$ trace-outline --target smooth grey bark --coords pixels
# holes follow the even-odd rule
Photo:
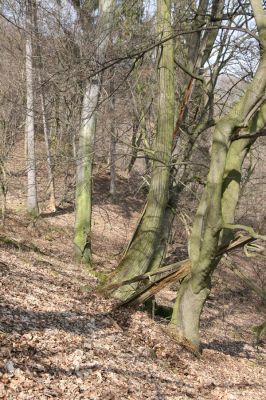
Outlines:
[[[114,94],[112,94],[114,90],[113,86],[113,82],[111,82],[110,87],[110,95],[112,96],[110,102],[111,125],[110,134],[111,132],[110,141],[110,194],[113,200],[114,202],[116,198],[116,146],[117,140],[116,136],[115,117],[115,98]]]
[[[41,109],[42,118],[45,144],[47,161],[48,183],[49,205],[50,211],[55,212],[56,210],[55,185],[54,180],[53,163],[51,153],[50,139],[49,128],[47,120],[47,111],[45,95],[43,83],[43,68],[42,53],[40,45],[40,38],[38,26],[38,14],[37,5],[34,0],[33,7],[33,13],[34,29],[36,37],[36,51],[38,70],[38,80],[40,93]]]
[[[91,235],[92,191],[92,167],[96,122],[96,110],[99,94],[99,85],[91,84],[87,86],[83,99],[82,116],[82,124],[79,135],[79,143],[77,164],[76,187],[76,208],[75,235],[74,240],[76,257],[86,264],[92,264],[91,249]]]
[[[25,133],[27,178],[27,209],[30,214],[35,217],[39,214],[39,210],[37,198],[36,164],[35,151],[35,143],[34,120],[34,104],[33,81],[33,63],[32,30],[32,4],[31,0],[28,0],[26,6],[26,63],[25,67],[26,71],[26,112]]]

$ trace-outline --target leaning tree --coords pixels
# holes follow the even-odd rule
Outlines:
[[[266,15],[260,0],[251,0],[249,14],[254,17],[257,28],[258,36],[251,34],[259,41],[260,51],[259,63],[253,79],[246,88],[244,93],[224,116],[213,122],[215,126],[213,135],[209,171],[207,179],[195,217],[189,241],[189,258],[177,296],[170,325],[170,329],[178,339],[197,352],[200,348],[199,331],[200,316],[206,299],[210,291],[212,273],[218,264],[224,249],[228,246],[233,237],[234,230],[238,228],[246,229],[252,236],[256,236],[253,230],[242,226],[234,225],[234,218],[239,196],[242,165],[252,143],[264,132],[266,113],[265,93],[266,81]],[[147,202],[139,224],[112,281],[113,296],[126,302],[138,294],[136,275],[145,274],[150,278],[155,275],[148,272],[154,269],[154,261],[161,250],[161,244],[167,237],[170,218],[167,211],[170,207],[168,202],[176,200],[175,191],[179,190],[171,184],[172,146],[184,120],[183,115],[187,114],[188,100],[196,90],[195,80],[200,80],[198,74],[177,60],[183,69],[187,70],[190,80],[183,99],[179,105],[178,119],[174,130],[173,119],[173,63],[174,59],[173,46],[173,32],[171,24],[171,1],[158,0],[157,5],[158,28],[161,35],[160,53],[158,66],[159,70],[159,98],[157,135],[152,155],[153,161],[153,170]],[[224,16],[221,2],[208,2],[202,1],[194,19],[195,24],[191,29],[191,35],[201,32],[198,42],[200,50],[194,64],[198,66],[198,72],[208,60],[204,55],[210,57],[212,49],[219,33],[219,25],[221,21]],[[211,3],[212,15],[208,20],[219,24],[211,26],[205,21],[199,21],[209,12]],[[206,122],[202,119],[195,130],[198,135],[201,131],[201,123]],[[189,153],[194,141],[190,140],[185,153]],[[161,265],[161,253],[158,261],[155,266],[155,270]],[[222,57],[224,62],[229,51],[228,47]],[[120,287],[119,282],[124,280],[129,283]],[[247,32],[245,28],[239,27],[237,29]],[[225,30],[229,30],[233,27],[228,25]],[[207,104],[212,100],[210,94]],[[204,45],[201,43],[205,36]],[[209,107],[211,114],[214,110]]]

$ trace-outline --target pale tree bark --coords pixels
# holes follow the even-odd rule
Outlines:
[[[204,303],[210,291],[212,273],[217,264],[216,255],[219,242],[223,234],[223,227],[227,220],[233,219],[238,198],[238,189],[233,185],[240,185],[235,176],[229,176],[241,173],[241,166],[247,150],[248,143],[237,141],[232,141],[233,137],[242,129],[248,127],[249,133],[252,128],[257,111],[263,110],[262,106],[265,98],[266,78],[266,17],[260,0],[251,0],[251,3],[258,29],[261,48],[261,59],[253,80],[249,85],[245,93],[226,115],[217,123],[214,134],[211,155],[211,160],[207,183],[200,202],[195,218],[189,245],[189,250],[192,267],[192,275],[183,281],[179,290],[172,317],[171,326],[179,339],[196,351],[200,350],[199,327],[200,317]],[[265,118],[258,117],[265,125]],[[230,193],[229,198],[232,198],[232,202],[228,202],[228,193]]]
[[[80,133],[79,134],[79,141],[77,165],[76,186],[76,198],[75,227],[74,238],[75,252],[77,259],[89,265],[92,265],[91,243],[92,196],[92,165],[93,159],[97,117],[96,115],[98,106],[101,87],[102,74],[98,74],[86,84],[83,101]],[[98,24],[99,28],[97,42],[96,59],[100,64],[104,61],[107,48],[109,43],[112,18],[112,12],[113,0],[99,0],[99,17]]]
[[[39,214],[39,210],[37,198],[36,164],[35,153],[35,143],[34,120],[34,104],[33,81],[33,59],[32,36],[33,29],[32,28],[32,4],[31,0],[28,0],[26,6],[26,104],[26,118],[25,129],[26,157],[27,179],[27,207],[29,214],[35,217]]]
[[[38,68],[38,81],[39,85],[41,106],[41,110],[43,125],[44,136],[46,151],[47,162],[48,182],[49,206],[49,210],[54,213],[56,210],[55,185],[54,180],[53,164],[51,152],[50,139],[49,128],[47,118],[47,109],[46,104],[45,93],[43,83],[43,68],[42,53],[40,45],[40,38],[38,26],[38,13],[37,4],[35,0],[33,3],[33,13],[34,29],[36,37],[36,52]]]
[[[174,122],[174,44],[173,40],[169,40],[158,49],[158,84],[159,88],[158,103],[158,110],[157,133],[153,153],[154,157],[150,187],[146,205],[141,220],[133,237],[126,253],[119,266],[116,274],[113,280],[116,282],[131,278],[136,275],[146,272],[148,268],[159,240],[160,233],[164,218],[164,213],[168,202],[170,175],[170,165],[173,142]],[[157,0],[157,28],[162,40],[170,35],[172,30],[171,23],[171,0]],[[124,300],[132,294],[136,287],[136,285],[121,287],[113,295],[117,298]]]
[[[114,91],[113,82],[111,82],[110,87],[110,93],[111,97],[110,102],[111,127],[110,132],[111,133],[110,140],[110,194],[113,201],[117,200],[116,199],[116,149],[117,139],[116,135],[115,116],[115,96],[113,93]]]
[[[116,199],[116,141],[116,133],[114,128],[113,127],[111,131],[110,146],[110,194],[114,202]]]

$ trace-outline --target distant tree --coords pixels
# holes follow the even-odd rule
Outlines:
[[[33,0],[33,19],[35,39],[36,58],[36,72],[38,76],[38,82],[40,90],[41,113],[42,115],[43,128],[45,143],[47,159],[48,182],[49,204],[49,208],[52,212],[56,211],[55,185],[54,178],[54,168],[52,160],[50,140],[50,135],[48,121],[48,114],[47,109],[45,92],[43,84],[43,70],[44,70],[42,53],[41,42],[41,37],[39,33],[38,8],[35,0]]]
[[[25,148],[26,150],[27,175],[28,179],[27,188],[27,209],[30,214],[35,217],[39,215],[39,210],[37,196],[36,166],[35,149],[35,141],[34,118],[34,92],[33,61],[33,46],[32,42],[33,28],[33,5],[31,0],[27,0],[26,7],[26,99],[27,103],[26,110],[25,136],[26,144]]]

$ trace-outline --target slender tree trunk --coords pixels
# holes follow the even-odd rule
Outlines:
[[[51,157],[49,130],[47,119],[47,112],[45,100],[45,96],[43,84],[43,69],[42,54],[40,44],[40,38],[38,26],[38,14],[37,5],[35,1],[33,3],[33,13],[34,29],[36,37],[36,52],[38,67],[38,81],[40,89],[41,110],[42,116],[45,143],[47,160],[48,184],[49,204],[49,208],[52,212],[56,211],[56,206],[55,189],[53,168],[52,155]]]
[[[8,189],[7,174],[4,161],[0,161],[0,169],[1,183],[0,181],[1,186],[2,202],[1,209],[2,213],[1,214],[1,218],[2,226],[6,225],[5,224],[6,212],[6,201]]]
[[[132,154],[127,169],[128,175],[131,172],[137,159],[139,151],[139,148],[142,141],[144,148],[149,148],[148,140],[147,139],[146,116],[144,111],[143,110],[139,113],[136,106],[136,109],[133,124],[133,132],[131,144],[132,144]],[[146,167],[146,171],[150,169],[150,159],[148,155],[144,153]]]
[[[110,194],[113,200],[114,202],[116,198],[116,164],[115,166],[116,160],[116,142],[115,129],[112,129],[111,133],[110,144]]]
[[[174,118],[174,46],[173,40],[170,40],[159,48],[159,63],[158,67],[159,81],[159,96],[158,113],[157,134],[154,147],[154,158],[150,188],[145,209],[140,222],[128,249],[118,268],[118,271],[114,278],[115,283],[116,282],[131,278],[136,275],[146,272],[149,266],[155,250],[158,244],[166,207],[168,202],[168,195],[170,176],[170,166],[171,154],[173,143]],[[168,37],[171,30],[171,9],[169,0],[158,0],[157,6],[158,32],[161,34],[161,38]],[[117,298],[124,300],[134,292],[136,285],[121,287],[113,295]]]
[[[92,201],[92,168],[96,122],[96,109],[100,90],[99,85],[88,84],[83,98],[82,121],[82,125],[79,136],[79,144],[77,164],[76,193],[76,210],[75,233],[74,241],[76,257],[86,264],[92,264],[91,249],[91,229]]]
[[[100,74],[87,83],[84,95],[82,112],[77,164],[76,187],[76,202],[75,223],[74,242],[76,258],[86,264],[92,266],[91,241],[91,228],[92,206],[92,168],[97,117],[96,116],[97,109],[101,88],[102,74]],[[103,33],[99,33],[99,39],[96,57],[100,65],[104,60],[110,37],[110,30],[112,19],[112,8],[113,0],[100,0],[99,5],[99,26]]]
[[[114,202],[116,198],[116,144],[117,140],[116,136],[115,117],[115,96],[113,95],[112,94],[114,90],[113,86],[113,82],[111,82],[110,87],[111,100],[110,103],[111,125],[110,149],[110,194],[112,198]]]
[[[31,0],[28,0],[26,10],[26,80],[26,96],[27,100],[26,111],[26,116],[25,131],[27,155],[26,159],[27,169],[27,209],[30,214],[35,217],[39,214],[39,209],[37,199],[36,165],[35,152],[35,144],[34,121],[34,105],[33,82],[33,65],[32,58],[33,60],[32,39],[32,4]]]
[[[209,293],[212,273],[217,264],[215,257],[220,239],[224,239],[223,225],[228,221],[233,221],[238,198],[242,162],[246,155],[249,142],[241,139],[232,142],[233,136],[238,134],[241,129],[248,126],[248,133],[255,133],[259,128],[259,121],[265,124],[265,119],[261,115],[264,110],[264,100],[266,84],[266,18],[260,0],[251,1],[259,33],[262,49],[260,62],[254,78],[243,96],[232,108],[230,112],[217,123],[214,134],[212,148],[210,168],[206,185],[196,214],[189,246],[190,257],[192,265],[192,276],[182,282],[175,305],[171,322],[171,326],[179,337],[197,352],[200,348],[199,329],[200,317],[204,303]],[[227,238],[229,233],[225,233]]]
[[[44,136],[45,142],[47,162],[48,182],[49,205],[49,207],[50,211],[55,212],[56,210],[55,185],[54,180],[53,163],[51,154],[49,130],[47,120],[47,114],[46,110],[45,99],[42,87],[42,81],[40,73],[39,76],[39,83],[41,87],[41,91],[40,95],[41,99],[41,107],[43,123]]]

